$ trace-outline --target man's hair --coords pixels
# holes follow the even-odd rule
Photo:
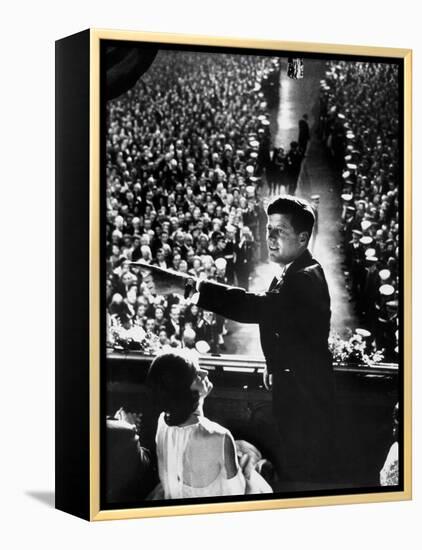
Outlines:
[[[270,203],[267,209],[267,215],[278,214],[288,215],[290,218],[290,222],[296,233],[307,232],[311,236],[315,220],[315,216],[311,207],[307,201],[291,196],[288,195],[279,197]]]

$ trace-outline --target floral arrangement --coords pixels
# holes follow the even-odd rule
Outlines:
[[[371,333],[363,329],[356,329],[348,339],[341,338],[338,333],[334,333],[329,339],[329,348],[333,356],[333,361],[341,363],[347,363],[360,364],[368,366],[372,366],[382,361],[384,357],[384,349],[376,350],[375,343],[371,337]]]
[[[126,350],[140,350],[149,355],[155,355],[161,348],[158,336],[145,331],[142,327],[135,325],[128,328],[123,327],[120,323],[115,321],[110,328],[109,337],[111,346],[115,349]]]

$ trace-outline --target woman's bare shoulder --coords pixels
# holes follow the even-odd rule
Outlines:
[[[229,433],[229,430],[225,428],[216,422],[213,422],[205,417],[201,419],[200,426],[201,434],[205,436],[212,437],[222,437]]]

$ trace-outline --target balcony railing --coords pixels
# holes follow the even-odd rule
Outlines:
[[[263,358],[244,355],[230,355],[218,354],[212,355],[208,354],[199,356],[199,360],[200,366],[206,369],[213,370],[219,369],[227,372],[252,373],[261,373],[265,367],[265,362]],[[374,376],[398,376],[399,368],[397,363],[377,363],[372,366],[364,364],[333,362],[334,372]],[[135,351],[121,351],[109,349],[107,353],[107,359],[120,362],[124,361],[126,365],[135,367],[141,364],[145,366],[150,364],[154,356]]]

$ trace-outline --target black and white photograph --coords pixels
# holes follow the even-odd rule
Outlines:
[[[157,550],[289,549],[334,550],[418,550],[422,510],[421,437],[422,402],[417,389],[422,381],[421,303],[422,233],[421,138],[422,42],[417,3],[407,0],[394,4],[357,0],[352,4],[329,0],[295,2],[162,0],[147,2],[97,0],[60,3],[19,1],[3,3],[2,222],[2,378],[1,548],[72,550],[89,547],[111,550],[146,544]]]
[[[396,58],[102,40],[100,54],[101,86],[101,463],[100,503],[103,510],[205,503],[251,501],[332,495],[403,491],[403,345],[404,331],[403,278],[404,179],[403,60]]]

